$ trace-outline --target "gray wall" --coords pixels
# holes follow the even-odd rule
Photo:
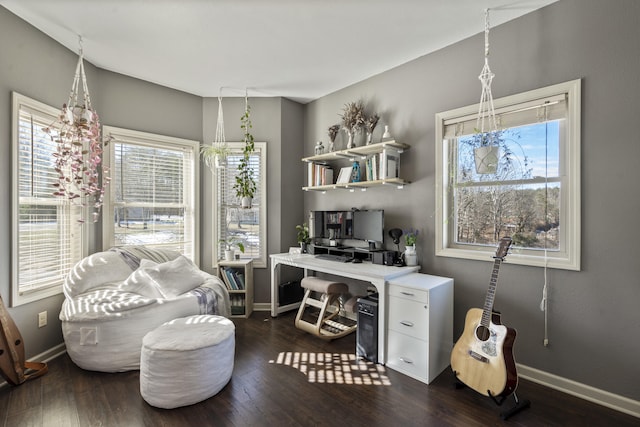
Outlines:
[[[302,197],[299,178],[302,168],[301,160],[303,147],[302,139],[303,131],[303,105],[283,98],[252,98],[249,89],[249,103],[251,107],[252,131],[255,141],[263,141],[267,143],[267,254],[282,252],[295,243],[295,225],[302,221]],[[212,273],[212,249],[215,244],[212,240],[212,211],[216,208],[212,199],[211,171],[205,165],[201,170],[201,268]],[[224,98],[222,102],[225,122],[225,137],[227,141],[242,141],[243,133],[240,127],[240,118],[244,111],[244,98]],[[204,143],[211,144],[214,139],[217,124],[218,106],[218,98],[204,98],[203,102]],[[267,258],[267,268],[254,269],[254,302],[267,304],[270,300],[270,272]]]
[[[635,246],[640,235],[636,222],[640,206],[637,185],[640,176],[635,162],[640,158],[637,127],[640,84],[640,1],[563,0],[491,30],[491,69],[496,75],[492,87],[495,98],[582,77],[582,272],[549,270],[549,347],[543,347],[544,319],[539,307],[544,277],[542,269],[508,264],[508,257],[501,270],[495,307],[503,313],[503,323],[518,330],[514,351],[518,363],[640,401],[640,368],[638,364],[640,319],[640,267]],[[340,209],[353,207],[384,207],[386,228],[415,226],[422,231],[417,247],[423,272],[455,278],[455,337],[461,334],[467,309],[483,305],[491,270],[491,263],[434,256],[435,205],[434,180],[434,114],[478,102],[481,88],[477,77],[483,65],[483,34],[470,38],[308,104],[306,112],[305,155],[311,155],[316,139],[328,140],[325,129],[336,121],[344,103],[359,99],[383,116],[379,125],[389,124],[392,135],[412,147],[402,158],[402,176],[414,182],[403,190],[381,188],[360,193],[305,194],[305,209]]]
[[[7,201],[0,210],[0,293],[6,306],[10,303],[11,285],[11,221],[10,198],[12,189],[11,164],[11,91],[15,91],[53,106],[60,106],[67,100],[77,61],[77,53],[70,51],[6,10],[0,7],[0,104],[0,188]],[[217,100],[207,99],[97,68],[85,61],[88,83],[94,107],[99,112],[102,124],[211,143],[214,137],[217,118]],[[295,224],[302,221],[302,209],[290,209],[302,205],[299,177],[303,168],[299,160],[302,155],[303,105],[281,98],[250,98],[254,135],[257,141],[268,141],[268,253],[280,252],[295,243]],[[44,352],[63,342],[58,314],[64,297],[60,295],[8,310],[24,338],[27,358]],[[200,265],[211,273],[211,193],[210,172],[202,166],[200,207],[202,228],[200,235],[201,246]],[[240,119],[244,106],[243,98],[228,98],[223,101],[225,111],[227,140],[241,140]],[[264,268],[255,270],[255,302],[269,303],[269,269]],[[101,250],[103,246],[101,228],[99,224],[89,226],[90,237],[89,253]],[[37,313],[48,310],[48,326],[37,329]]]

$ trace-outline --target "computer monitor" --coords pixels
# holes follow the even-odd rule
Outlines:
[[[355,239],[373,242],[383,242],[384,238],[384,210],[361,210],[359,211],[354,211],[353,224],[353,238]]]

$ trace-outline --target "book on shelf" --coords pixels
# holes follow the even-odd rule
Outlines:
[[[318,163],[310,162],[308,165],[308,182],[307,180],[309,186],[316,186],[329,185],[333,184],[333,169],[328,165]]]
[[[233,272],[234,270],[230,268],[226,267],[221,267],[221,275],[225,284],[228,288],[230,290],[239,290],[239,284],[236,278],[234,277]]]
[[[379,179],[399,178],[400,156],[398,151],[391,148],[385,148],[380,155],[380,175]]]
[[[236,285],[238,290],[245,290],[244,274],[234,269],[230,269],[231,274],[234,281]]]
[[[340,170],[336,183],[339,184],[346,184],[350,182],[352,171],[353,170],[352,166],[347,166],[349,167],[342,167]]]
[[[219,274],[220,278],[223,282],[227,288],[228,290],[232,290],[232,287],[230,283],[225,270],[224,267],[219,267]]]

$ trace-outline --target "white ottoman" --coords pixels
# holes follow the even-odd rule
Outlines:
[[[160,326],[144,336],[142,343],[140,366],[140,391],[144,400],[152,406],[169,409],[194,404],[217,394],[230,380],[234,365],[235,343],[235,324],[225,317],[213,315],[197,315],[188,317],[175,319]]]

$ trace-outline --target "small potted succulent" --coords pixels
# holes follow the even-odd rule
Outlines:
[[[307,253],[307,249],[308,245],[311,241],[311,237],[310,239],[308,224],[306,223],[300,225],[296,225],[297,237],[297,241],[300,245],[302,253]]]

